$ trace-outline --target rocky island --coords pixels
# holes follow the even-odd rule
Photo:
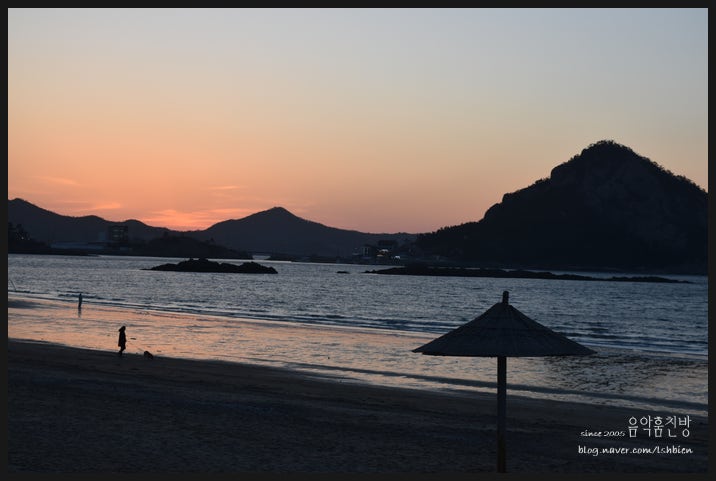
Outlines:
[[[225,273],[247,273],[270,274],[275,274],[278,272],[272,267],[268,266],[264,266],[255,262],[245,262],[240,265],[211,261],[205,258],[196,259],[190,258],[190,260],[182,261],[176,264],[164,264],[143,270],[171,271],[186,272],[202,272]]]
[[[557,279],[566,280],[601,281],[642,282],[675,283],[688,283],[688,281],[678,280],[654,276],[628,276],[597,277],[573,274],[557,274],[550,272],[542,272],[522,270],[512,270],[477,268],[449,267],[436,267],[420,264],[396,267],[379,270],[364,271],[367,273],[393,275],[419,275],[442,276],[477,277],[508,278]]]

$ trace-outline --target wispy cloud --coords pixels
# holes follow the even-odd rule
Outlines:
[[[106,210],[114,210],[121,209],[124,205],[118,202],[109,202],[107,203],[96,204],[88,208],[88,210],[99,210],[97,211]]]
[[[215,186],[208,188],[211,190],[221,191],[234,190],[242,189],[243,187],[244,186],[232,185],[226,185],[222,186]]]
[[[38,178],[47,183],[56,185],[75,186],[79,186],[80,183],[72,179],[56,177],[42,176]]]
[[[155,211],[140,219],[147,224],[160,227],[164,227],[175,230],[195,230],[207,228],[209,226],[226,219],[222,218],[218,214],[211,211],[199,211],[189,212],[172,209],[166,209]]]
[[[164,227],[175,230],[201,230],[223,221],[242,218],[262,210],[249,207],[237,207],[235,208],[222,208],[191,211],[184,211],[173,209],[166,209],[155,211],[139,219],[143,222],[153,226]]]
[[[219,199],[225,202],[239,202],[242,197],[245,186],[235,185],[223,185],[221,186],[213,186],[208,188],[208,195],[215,199]]]
[[[75,200],[67,199],[60,204],[67,206],[66,211],[68,215],[91,215],[106,216],[106,211],[117,211],[125,207],[119,202],[114,201],[95,203],[89,203],[79,200]]]
[[[212,214],[223,216],[233,216],[243,214],[249,215],[255,212],[250,209],[244,208],[220,208],[216,209],[213,209],[206,211],[207,215]]]

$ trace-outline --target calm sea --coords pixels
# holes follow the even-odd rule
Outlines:
[[[596,356],[575,358],[517,358],[508,360],[508,385],[513,391],[534,396],[560,391],[566,396],[635,405],[667,403],[683,409],[705,412],[707,401],[708,309],[707,276],[663,276],[690,283],[666,283],[399,276],[387,276],[365,273],[377,266],[258,261],[276,268],[278,275],[159,272],[145,269],[182,259],[111,256],[83,257],[9,254],[8,259],[8,296],[49,303],[51,315],[31,316],[9,311],[8,337],[60,342],[81,347],[115,349],[116,328],[126,323],[130,347],[170,356],[277,364],[346,378],[405,385],[490,390],[494,385],[494,359],[450,358],[417,355],[410,350],[471,320],[501,300],[503,290],[510,291],[510,304],[531,318],[599,352]],[[77,310],[78,293],[83,293],[83,309]],[[605,279],[612,274],[587,273]]]

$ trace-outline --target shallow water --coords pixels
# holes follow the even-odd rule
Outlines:
[[[157,356],[223,360],[285,367],[346,382],[362,382],[422,389],[452,390],[466,394],[495,392],[496,362],[495,358],[462,358],[420,355],[411,350],[434,338],[432,334],[382,329],[300,324],[290,322],[229,318],[218,316],[85,304],[79,313],[74,303],[9,296],[8,333],[9,338],[37,340],[111,351],[115,351],[119,325],[126,325],[128,338],[127,353],[138,353],[148,350]],[[602,348],[596,355],[575,357],[508,358],[508,396],[523,396],[634,407],[656,414],[707,414],[707,362],[701,356],[685,355],[645,354],[635,351]]]

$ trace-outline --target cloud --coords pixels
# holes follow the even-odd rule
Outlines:
[[[224,186],[215,186],[208,188],[211,190],[225,191],[228,190],[236,190],[244,188],[242,187],[244,186],[230,185],[226,185]]]
[[[86,210],[113,210],[120,209],[124,206],[121,203],[117,202],[108,202],[110,203],[97,204],[90,207]]]
[[[219,208],[194,211],[182,211],[174,209],[166,209],[155,211],[139,219],[144,223],[155,226],[165,227],[170,229],[183,231],[190,230],[203,230],[215,224],[226,220],[242,218],[257,212],[257,209],[245,208]]]
[[[78,186],[81,184],[76,181],[72,179],[63,178],[57,177],[41,176],[40,179],[45,182],[57,185],[74,186]]]
[[[219,208],[217,209],[213,209],[206,211],[208,216],[209,213],[219,215],[225,216],[229,216],[242,215],[242,216],[249,215],[255,212],[250,209],[244,208]]]
[[[200,211],[188,212],[171,209],[162,209],[164,210],[155,211],[142,218],[141,221],[150,225],[164,227],[175,230],[192,230],[203,229],[209,226],[226,219],[221,218],[210,210],[208,211]]]

